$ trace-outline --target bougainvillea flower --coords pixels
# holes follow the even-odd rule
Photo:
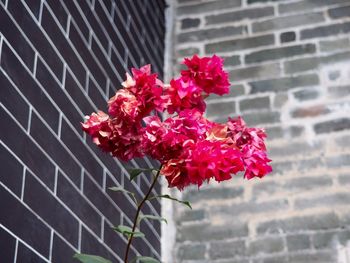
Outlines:
[[[258,149],[265,151],[266,149],[265,143],[264,141],[267,136],[263,128],[249,128],[241,117],[236,118],[238,119],[233,119],[229,118],[229,120],[227,123],[229,133],[232,138],[236,143],[237,146],[241,148],[248,144],[253,146]]]
[[[108,102],[108,114],[100,111],[87,116],[85,121],[82,125],[84,131],[92,137],[93,142],[103,150],[122,160],[127,161],[133,158],[147,155],[159,161],[162,165],[161,173],[165,176],[170,187],[176,187],[181,190],[190,184],[200,186],[205,182],[212,180],[219,182],[230,179],[233,175],[244,171],[245,178],[263,177],[272,170],[267,156],[265,143],[266,135],[263,129],[247,127],[242,118],[229,119],[225,125],[209,121],[203,116],[206,106],[204,100],[210,93],[223,94],[228,93],[229,87],[228,75],[223,69],[223,60],[217,56],[200,58],[196,55],[189,59],[185,59],[184,63],[188,69],[182,71],[179,78],[171,80],[170,85],[165,85],[157,78],[157,74],[152,74],[150,65],[131,70],[132,74],[127,74],[122,86]],[[155,111],[171,114],[176,113],[163,121]]]
[[[190,151],[186,161],[186,167],[188,174],[189,179],[191,183],[200,186],[204,181],[208,181],[212,178],[219,182],[230,179],[231,175],[244,170],[241,152],[234,148],[226,144],[219,141],[213,141],[203,140],[194,145],[192,150]]]
[[[138,119],[140,111],[139,106],[139,102],[135,96],[129,91],[125,89],[121,89],[116,92],[116,95],[111,98],[108,102],[108,111],[111,116],[117,118],[123,119],[126,121],[133,121]]]
[[[183,79],[186,80],[190,79],[206,93],[209,94],[214,93],[220,95],[229,93],[230,82],[229,81],[227,72],[223,70],[223,59],[215,55],[211,57],[206,57],[200,58],[195,54],[191,59],[187,58],[184,60],[184,64],[189,68],[186,70],[182,70],[181,73]]]
[[[143,119],[147,126],[144,128],[143,143],[144,152],[157,160],[164,161],[179,157],[187,146],[189,141],[195,142],[204,138],[207,131],[211,126],[211,122],[204,118],[200,112],[196,110],[185,110],[180,112],[178,116],[170,117],[163,122],[157,116],[150,116]]]
[[[167,111],[171,114],[175,112],[179,112],[185,109],[196,109],[201,112],[204,112],[206,107],[202,94],[202,90],[191,80],[185,81],[181,79],[171,80],[170,85],[165,91],[166,96],[167,100],[168,98]]]
[[[171,159],[163,164],[161,171],[161,174],[165,176],[165,177],[168,182],[169,187],[176,187],[180,190],[182,190],[191,183],[189,180],[184,163],[184,159]]]
[[[245,171],[244,177],[248,179],[251,179],[255,177],[259,177],[260,178],[264,176],[272,171],[272,168],[268,163],[272,161],[267,157],[267,155],[265,151],[260,151],[253,147],[246,146],[243,150],[243,157],[245,168],[246,166]]]
[[[92,138],[93,142],[104,151],[110,153],[114,156],[123,160],[127,161],[133,158],[142,156],[142,152],[140,147],[141,141],[141,136],[138,132],[141,130],[141,126],[136,124],[128,125],[128,123],[122,121],[124,120],[112,119],[106,114],[100,111],[98,113],[94,113],[90,116],[86,116],[86,121],[82,124],[83,130],[89,134]]]
[[[157,74],[151,74],[151,65],[145,65],[139,69],[133,68],[131,77],[128,73],[127,78],[123,84],[124,88],[131,92],[137,99],[139,103],[139,107],[142,117],[146,116],[153,110],[163,111],[165,106],[166,101],[163,95],[164,83],[157,78]]]

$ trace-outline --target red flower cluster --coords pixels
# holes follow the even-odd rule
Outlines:
[[[171,80],[170,85],[164,85],[151,70],[149,65],[145,66],[140,69],[132,69],[132,77],[128,74],[123,86],[108,102],[108,115],[102,112],[95,113],[86,117],[86,121],[82,125],[84,131],[91,135],[93,142],[103,150],[118,158],[127,161],[133,158],[148,155],[160,161],[162,165],[161,173],[166,177],[170,187],[176,187],[182,189],[190,184],[201,185],[206,181],[213,179],[219,182],[230,179],[232,175],[244,170],[245,178],[262,177],[272,170],[267,157],[265,143],[266,133],[260,128],[248,128],[240,117],[236,119],[229,119],[226,124],[220,124],[209,121],[203,115],[205,108],[204,98],[213,93],[221,95],[229,92],[228,74],[223,70],[223,60],[217,56],[200,58],[195,56],[190,59],[185,59],[184,63],[188,69],[182,71],[180,78]],[[176,112],[177,114],[162,121],[155,112],[166,112],[171,114]]]

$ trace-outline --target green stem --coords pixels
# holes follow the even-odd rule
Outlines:
[[[161,165],[148,191],[143,199],[140,203],[137,208],[136,214],[133,223],[132,232],[136,232],[135,231],[137,224],[139,215],[142,207],[147,200],[152,190],[153,189],[160,174],[160,170],[162,169],[162,165]],[[128,243],[126,249],[124,261],[126,263],[128,263],[128,257],[132,240],[133,238],[133,234],[131,234],[128,240]]]

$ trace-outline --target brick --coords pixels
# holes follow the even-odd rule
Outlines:
[[[77,52],[74,51],[72,47],[67,40],[65,34],[58,27],[58,25],[48,11],[44,7],[42,18],[43,27],[46,32],[54,43],[58,50],[65,58],[66,63],[71,69],[74,73],[80,84],[84,86],[86,79],[86,70],[82,64],[79,60]],[[69,36],[71,40],[74,39],[70,36],[75,33],[75,29],[73,25],[70,25],[70,31]],[[82,46],[80,46],[79,51],[79,55],[84,57],[84,50]],[[87,60],[86,59],[86,63],[89,64],[92,62]],[[73,44],[75,43],[73,40]]]
[[[312,235],[311,239],[313,244],[316,249],[320,249],[329,248],[333,249],[339,245],[339,244],[346,245],[346,241],[350,239],[350,231],[345,229],[344,230],[327,232],[323,233],[317,233],[313,235]]]
[[[311,247],[311,243],[310,239],[308,235],[298,234],[296,235],[290,235],[286,237],[288,251],[296,251],[309,249]]]
[[[239,187],[234,188],[230,188],[224,187],[226,188],[209,188],[197,190],[187,190],[184,194],[184,199],[185,199],[191,202],[196,202],[204,200],[217,199],[232,199],[239,198],[243,196],[243,188]]]
[[[63,241],[60,237],[55,234],[53,236],[52,255],[52,261],[55,262],[61,262],[59,261],[70,263],[68,262],[73,262],[73,258],[72,257],[76,251],[75,251]]]
[[[33,106],[37,111],[41,113],[43,117],[53,130],[57,130],[58,124],[58,119],[59,115],[58,111],[52,104],[43,92],[39,92],[40,88],[36,82],[32,77],[28,71],[24,67],[24,66],[17,58],[7,45],[4,42],[2,46],[1,61],[1,65],[10,78],[26,98]]]
[[[2,249],[2,254],[1,252],[2,260],[5,262],[14,262],[15,250],[15,245],[16,241],[15,238],[8,233],[2,228],[0,228],[0,246]]]
[[[335,70],[337,71],[332,71],[328,72],[328,79],[332,81],[334,81],[338,79],[339,79],[341,73],[339,72],[341,71],[339,71]]]
[[[259,97],[250,99],[245,99],[240,101],[239,104],[240,111],[254,110],[269,109],[270,107],[270,98],[267,96],[263,97]]]
[[[326,160],[327,167],[332,168],[338,168],[344,166],[349,166],[350,164],[350,154],[345,154],[343,155],[328,157]]]
[[[81,173],[81,168],[79,164],[73,159],[70,153],[53,133],[49,130],[47,128],[44,124],[34,112],[32,115],[30,134],[33,138],[45,151],[60,167],[64,172],[70,176],[73,180],[79,177]],[[75,182],[77,186],[80,184],[80,180],[76,180]]]
[[[1,145],[0,146],[0,162],[2,165],[3,172],[0,173],[0,181],[6,185],[10,190],[20,198],[21,197],[21,193],[23,176],[23,167],[15,157],[11,155],[11,153],[7,151],[7,149]]]
[[[219,1],[209,2],[203,3],[195,5],[190,5],[182,6],[177,9],[177,14],[181,16],[183,15],[192,14],[198,14],[206,12],[210,12],[214,10],[218,10],[232,8],[241,6],[241,0],[217,0]]]
[[[283,14],[285,13],[298,12],[304,12],[308,10],[312,10],[316,8],[319,8],[323,6],[333,5],[337,4],[348,3],[348,0],[332,0],[331,2],[327,0],[305,0],[301,1],[288,3],[281,3],[279,6],[279,12]]]
[[[41,5],[41,1],[37,0],[25,0],[25,1],[27,5],[30,9],[33,14],[36,18],[37,19],[39,20],[40,11]]]
[[[50,229],[43,224],[43,222],[38,219],[38,217],[31,212],[17,199],[10,194],[6,189],[1,186],[0,189],[0,197],[2,201],[0,203],[0,207],[1,211],[11,211],[11,216],[8,215],[8,213],[0,213],[0,218],[1,224],[7,228],[13,233],[24,241],[44,256],[48,257],[49,253],[50,239]]]
[[[226,98],[232,98],[241,96],[245,94],[245,89],[243,85],[239,85],[233,85],[230,87],[229,94],[222,95]],[[220,96],[216,94],[210,94],[210,95],[207,99],[207,101],[215,99],[219,99],[223,96]]]
[[[292,217],[285,219],[277,220],[273,220],[265,222],[258,224],[257,229],[257,234],[281,233],[289,233],[306,230],[323,230],[331,228],[335,228],[339,226],[339,218],[333,213],[324,213],[322,214],[306,216]]]
[[[272,254],[270,257],[268,253],[267,256],[261,257],[259,259],[251,261],[253,262],[251,263],[289,263],[288,258],[286,255],[280,256],[276,256],[278,255]]]
[[[89,97],[94,103],[98,109],[103,111],[105,112],[107,111],[106,98],[104,97],[104,93],[99,90],[97,86],[89,76],[88,85],[88,95]]]
[[[281,33],[280,38],[280,42],[283,43],[292,42],[296,40],[296,36],[295,32],[289,31],[291,32],[285,32]]]
[[[253,8],[249,9],[230,12],[226,13],[222,13],[218,15],[214,15],[206,16],[205,18],[207,26],[208,25],[223,23],[240,21],[246,19],[255,19],[263,17],[270,16],[274,14],[274,10],[273,7],[263,7],[261,8]]]
[[[294,165],[293,164],[291,161],[278,161],[280,162],[275,161],[271,164],[273,168],[272,175],[280,174],[284,174],[287,173],[292,170]]]
[[[246,255],[246,251],[245,242],[242,240],[238,240],[236,241],[228,241],[214,242],[210,244],[209,257],[214,260],[217,259],[225,259],[237,257]]]
[[[84,177],[83,192],[86,197],[103,213],[105,217],[116,225],[120,223],[118,219],[120,218],[120,214],[115,207],[113,207],[111,202],[103,192],[103,190],[96,185],[89,177],[85,175]]]
[[[350,175],[343,174],[345,175],[340,175],[338,176],[338,180],[341,185],[348,184],[350,184]]]
[[[315,252],[310,252],[302,254],[289,255],[288,259],[290,263],[300,263],[319,262],[336,262],[337,258],[336,253],[327,251],[319,251]]]
[[[304,74],[306,75],[302,75],[293,77],[288,77],[277,79],[273,79],[251,82],[248,84],[252,87],[250,92],[251,94],[263,92],[281,92],[289,90],[298,87],[314,86],[319,84],[319,80],[318,75],[314,74]]]
[[[234,56],[225,56],[221,57],[224,59],[224,65],[227,66],[236,66],[241,64],[240,56],[232,55]]]
[[[322,206],[327,206],[345,205],[349,202],[346,201],[350,199],[350,194],[346,193],[337,193],[335,194],[329,194],[318,197],[310,198],[300,198],[296,200],[295,201],[295,206],[297,209],[301,209],[312,208]]]
[[[200,52],[198,48],[196,48],[190,47],[192,48],[181,49],[177,51],[177,55],[180,57],[189,57],[194,55],[195,54],[199,54],[199,52]]]
[[[279,76],[281,74],[281,70],[279,64],[275,63],[277,64],[270,64],[257,66],[253,66],[242,68],[232,70],[229,72],[230,78],[233,81],[238,81],[250,79],[264,78],[273,77]]]
[[[178,252],[178,258],[180,258],[183,260],[198,260],[205,259],[206,246],[203,244],[197,244],[193,245],[189,244],[191,245],[184,245],[179,247],[177,254]]]
[[[124,239],[118,234],[113,230],[111,226],[107,225],[106,220],[104,223],[104,242],[114,249],[112,250],[119,255],[124,255],[125,251],[126,243],[125,239]],[[115,246],[115,244],[120,244],[119,246]],[[92,244],[89,246],[93,246],[92,240],[91,242]]]
[[[17,91],[14,86],[13,86],[5,75],[1,72],[0,73],[0,87],[1,85],[0,93],[1,101],[6,108],[6,109],[10,111],[13,116],[15,116],[16,120],[20,122],[22,126],[26,129],[28,125],[29,110],[29,106]]]
[[[336,138],[335,141],[336,145],[341,148],[345,148],[345,146],[349,145],[350,141],[350,135],[344,135],[346,136],[341,136]]]
[[[248,0],[248,4],[261,3],[271,2],[284,1],[282,0]]]
[[[301,40],[314,38],[325,37],[334,35],[343,34],[350,32],[350,23],[339,23],[341,24],[336,24],[318,27],[310,29],[307,29],[301,30],[300,34]]]
[[[38,80],[52,98],[60,109],[63,114],[72,122],[77,131],[77,132],[81,133],[81,128],[79,124],[82,120],[83,117],[79,111],[74,107],[61,87],[56,81],[45,65],[44,65],[40,59],[38,59],[37,66],[36,76]]]
[[[256,240],[249,242],[248,249],[248,254],[251,255],[261,255],[267,253],[275,253],[280,252],[284,250],[284,246],[283,241],[281,237],[269,237],[271,238],[267,238]]]
[[[226,216],[230,218],[233,216],[238,217],[242,215],[253,215],[261,213],[265,213],[275,211],[283,211],[288,209],[289,207],[288,201],[284,199],[281,200],[273,201],[258,202],[260,203],[250,202],[248,203],[242,202],[229,205],[214,206],[210,209],[210,213],[213,217],[217,216],[224,217]]]
[[[304,89],[303,89],[293,92],[293,96],[299,101],[303,101],[315,99],[319,97],[319,93],[317,89],[311,88],[306,88]]]
[[[274,35],[270,34],[271,35],[266,35],[254,37],[249,37],[241,39],[230,40],[218,42],[210,44],[205,45],[205,52],[208,53],[216,53],[220,52],[237,51],[247,49],[274,44]]]
[[[290,157],[293,155],[307,154],[311,154],[323,150],[324,146],[324,144],[320,142],[314,142],[313,144],[301,141],[292,144],[275,146],[273,148],[272,145],[269,149],[269,153],[271,157],[279,158],[286,157]]]
[[[222,226],[211,225],[207,223],[203,223],[199,224],[182,226],[178,229],[177,238],[178,241],[187,241],[185,240],[192,241],[201,242],[205,241],[206,242],[212,240],[221,240],[230,238],[234,238],[247,236],[248,232],[248,229],[246,224],[235,221],[235,223]]]
[[[278,112],[266,112],[260,111],[262,112],[247,113],[243,115],[243,119],[247,122],[248,125],[255,125],[273,123],[279,123],[280,121],[280,113]]]
[[[340,7],[331,9],[328,10],[329,16],[334,19],[337,19],[346,17],[350,17],[350,6],[344,6]]]
[[[310,70],[314,70],[318,68],[320,64],[320,58],[318,57],[310,57],[308,58],[303,58],[284,62],[284,66],[285,70],[286,73],[291,74],[299,72],[304,72]]]
[[[96,57],[100,65],[96,62],[95,64],[94,59],[91,55],[84,42],[82,42],[80,37],[76,31],[75,35],[77,42],[75,45],[77,49],[85,50],[86,54],[83,58],[86,62],[96,81],[102,90],[106,85],[108,77],[111,82],[117,85],[123,77],[122,71],[115,72],[117,69],[120,70],[120,68],[116,68],[113,64],[109,62],[108,55],[105,54],[103,48],[97,44],[96,40],[93,36],[91,43],[91,49],[93,53]],[[85,54],[81,51],[80,54],[82,55]],[[74,36],[71,35],[69,36],[73,38]],[[74,32],[73,30],[69,32]],[[122,45],[121,43],[117,45]],[[151,60],[148,61],[152,62]]]
[[[288,101],[288,94],[284,93],[278,93],[276,94],[275,95],[273,101],[273,106],[278,109],[282,108]]]
[[[58,173],[57,188],[57,195],[81,220],[95,233],[99,236],[101,231],[101,217],[87,202],[82,196],[64,176],[60,172]]]
[[[245,59],[246,63],[254,63],[261,62],[278,59],[292,57],[300,55],[309,54],[313,54],[316,52],[316,48],[314,44],[307,44],[303,45],[291,46],[286,47],[270,49],[263,50],[254,52],[249,54],[245,56]]]
[[[61,135],[61,139],[64,144],[68,146],[75,157],[79,159],[80,162],[88,172],[92,175],[96,182],[98,182],[102,187],[103,169],[99,163],[98,165],[96,158],[92,156],[91,152],[89,152],[87,147],[73,131],[71,127],[67,123],[67,122],[63,120],[62,123]],[[69,178],[79,186],[80,179],[80,173],[67,173],[72,176]],[[90,140],[90,138],[87,139]],[[100,149],[95,149],[98,150]]]
[[[40,216],[45,219],[45,221],[74,246],[78,246],[78,234],[79,225],[78,221],[74,218],[72,214],[65,209],[58,201],[58,200],[54,198],[53,194],[46,190],[44,186],[39,183],[33,176],[30,172],[27,171],[25,180],[26,184],[24,189],[24,200],[31,208],[35,212]]]
[[[85,227],[83,227],[82,230],[81,253],[88,254],[98,255],[112,261],[117,262],[117,260],[103,245],[103,243],[99,242],[92,234],[87,231]]]
[[[320,50],[323,52],[332,52],[332,51],[348,49],[348,48],[350,44],[350,40],[346,38],[342,38],[344,39],[328,40],[320,41]]]
[[[28,38],[33,45],[53,71],[57,78],[60,79],[62,78],[63,70],[63,62],[59,57],[57,53],[47,40],[45,36],[42,32],[37,25],[36,21],[34,21],[28,12],[23,4],[19,1],[12,1],[8,3],[8,9],[24,33]]]
[[[348,61],[350,57],[350,52],[339,52],[341,53],[336,53],[322,58],[321,61],[322,64],[329,64],[341,62]]]
[[[197,210],[185,211],[181,216],[180,220],[181,222],[192,221],[197,221],[201,220],[205,218],[205,212],[202,208],[201,210]]]
[[[12,20],[3,7],[0,11],[0,30],[6,39],[15,50],[21,58],[30,71],[34,70],[33,69],[35,52],[25,39],[22,34]]]
[[[11,117],[2,110],[0,112],[0,120],[6,123],[6,129],[0,133],[0,139],[7,143],[5,143],[29,169],[30,169],[51,189],[53,189],[54,185],[55,166],[53,164],[34,143],[27,135],[14,121]],[[12,135],[16,134],[16,136]]]
[[[20,242],[18,245],[17,255],[16,260],[19,262],[33,262],[44,263],[47,262],[40,257],[37,254],[22,243]]]
[[[51,11],[55,14],[54,15],[59,22],[63,29],[66,29],[67,27],[68,15],[66,11],[60,2],[53,0],[47,0],[46,2],[50,7]]]
[[[210,117],[217,117],[229,115],[235,113],[235,104],[234,100],[229,102],[212,103],[207,105],[207,116]]]
[[[262,182],[253,186],[253,196],[257,196],[258,199],[260,195],[261,196],[269,196],[280,193],[285,192],[291,193],[295,193],[303,191],[308,191],[332,186],[332,178],[329,176],[325,176],[307,177],[303,176],[301,177],[295,178],[282,182],[275,183],[271,182]]]
[[[253,32],[260,32],[274,30],[279,30],[281,29],[294,27],[307,24],[308,25],[324,21],[325,19],[322,13],[306,13],[308,14],[286,16],[280,17],[279,17],[263,21],[253,23],[252,28]]]
[[[331,120],[328,121],[320,122],[314,125],[314,129],[317,134],[320,134],[334,132],[350,129],[350,119],[344,118],[340,118]]]
[[[231,36],[241,35],[246,31],[245,27],[241,26],[233,27],[234,26],[231,26],[227,27],[209,29],[199,30],[192,32],[180,33],[177,38],[179,43],[191,42],[195,42],[214,39]]]
[[[331,112],[327,106],[323,105],[316,105],[314,106],[304,107],[298,108],[294,110],[291,112],[291,116],[294,118],[303,118],[314,117],[327,114]]]
[[[181,21],[181,29],[185,29],[198,27],[200,23],[200,19],[196,18],[186,18],[182,20]]]
[[[285,183],[284,185],[286,189],[289,188],[292,190],[302,191],[301,190],[307,191],[307,190],[319,188],[324,187],[328,187],[332,185],[332,180],[330,176],[319,176],[315,177],[303,177],[292,179]],[[310,162],[310,159],[306,161]]]

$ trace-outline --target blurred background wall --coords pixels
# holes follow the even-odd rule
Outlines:
[[[210,187],[185,191],[183,198],[191,201],[194,208],[191,212],[176,206],[177,235],[173,258],[175,262],[265,263],[270,262],[346,262],[346,246],[350,236],[350,44],[350,0],[343,0],[179,0],[173,2],[174,10],[174,42],[173,47],[174,65],[184,57],[198,54],[202,56],[216,54],[225,57],[225,67],[229,71],[232,84],[230,95],[222,97],[210,97],[208,103],[208,118],[218,121],[226,121],[228,116],[242,115],[248,125],[265,127],[268,134],[268,147],[274,172],[261,180],[257,179],[247,181],[238,176],[229,181]],[[180,71],[176,66],[173,73]]]
[[[140,196],[145,194],[152,179],[143,175],[133,182],[129,181],[125,166],[147,167],[151,161],[147,159],[138,159],[127,165],[101,152],[82,131],[81,124],[83,117],[98,109],[106,111],[107,99],[114,95],[123,80],[128,69],[150,63],[162,79],[164,43],[164,1],[74,0],[61,1],[57,0],[1,0],[0,5],[0,122],[0,262],[49,262],[66,263],[73,262],[72,256],[76,252],[101,255],[115,262],[121,262],[127,241],[110,227],[120,224],[130,224],[136,210],[135,205],[129,196],[108,191],[108,187],[121,185]],[[160,258],[160,223],[146,220],[141,227],[148,238],[137,239],[133,244],[131,258],[137,253]],[[146,205],[143,212],[160,214],[160,203],[156,201]],[[160,192],[160,185],[156,185],[153,195]]]

